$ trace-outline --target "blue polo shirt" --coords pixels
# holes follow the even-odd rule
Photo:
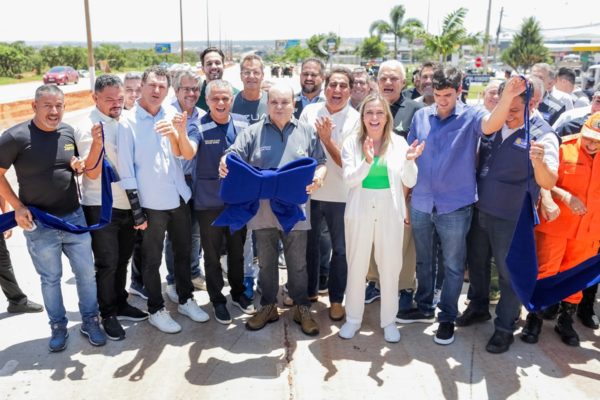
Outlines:
[[[436,104],[420,109],[415,113],[407,140],[409,144],[416,139],[427,142],[422,155],[416,161],[419,170],[417,182],[412,193],[412,207],[421,212],[432,213],[435,207],[437,214],[447,214],[477,201],[476,177],[476,152],[479,137],[483,135],[481,126],[483,118],[488,114],[485,110],[478,107],[471,107],[458,101],[455,108],[447,118],[442,119],[438,116]]]

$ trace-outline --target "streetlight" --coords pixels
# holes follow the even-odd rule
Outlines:
[[[181,40],[180,47],[181,63],[185,62],[184,61],[184,48],[183,29],[183,25],[182,6],[182,0],[179,0],[180,10],[180,42]]]
[[[84,0],[84,4],[86,25],[87,42],[88,52],[88,66],[90,81],[90,90],[94,92],[95,78],[95,63],[94,61],[93,50],[91,32],[91,28],[89,10],[89,5],[88,0]]]

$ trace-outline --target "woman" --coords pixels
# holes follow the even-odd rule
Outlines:
[[[380,317],[386,342],[397,342],[401,339],[394,320],[398,309],[398,279],[402,263],[403,224],[407,215],[405,204],[405,191],[416,184],[417,167],[414,161],[423,152],[424,142],[418,145],[416,141],[409,147],[404,137],[392,133],[393,118],[386,100],[380,94],[371,94],[365,98],[360,109],[361,121],[357,134],[350,137],[344,142],[342,153],[343,178],[350,189],[345,212],[346,248],[348,263],[348,276],[346,294],[346,322],[339,331],[339,336],[345,339],[352,338],[361,325],[364,308],[364,284],[372,248],[379,272],[381,292],[381,310]]]

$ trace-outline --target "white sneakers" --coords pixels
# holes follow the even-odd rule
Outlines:
[[[209,315],[199,307],[197,303],[191,297],[186,303],[182,305],[178,305],[178,311],[179,313],[188,317],[192,320],[196,322],[205,322],[209,320]]]
[[[396,343],[400,341],[401,337],[401,335],[395,323],[392,323],[384,327],[384,338],[386,342],[392,343]]]
[[[345,322],[340,329],[338,333],[339,336],[344,339],[352,339],[360,328],[360,324],[351,323],[349,322]]]
[[[179,304],[179,300],[175,284],[167,284],[165,292],[170,301],[176,304]]]
[[[152,314],[150,314],[148,320],[150,324],[154,326],[161,331],[165,333],[170,333],[172,334],[180,332],[182,328],[176,321],[174,321],[167,310],[164,308]]]

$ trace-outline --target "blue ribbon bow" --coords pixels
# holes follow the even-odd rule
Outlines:
[[[234,153],[229,153],[226,157],[228,175],[221,181],[220,196],[227,207],[212,224],[216,226],[229,226],[232,231],[236,231],[242,228],[258,212],[260,199],[269,199],[272,210],[285,232],[289,232],[298,221],[305,221],[306,217],[299,205],[306,203],[308,196],[306,192],[306,186],[312,182],[317,163],[315,159],[305,157],[293,161],[277,169],[261,169],[251,166]]]
[[[525,307],[529,311],[538,311],[558,303],[570,295],[600,282],[600,255],[591,258],[573,268],[550,277],[538,280],[538,263],[534,231],[535,225],[539,224],[539,219],[536,209],[536,198],[534,200],[528,185],[521,211],[506,259],[507,267],[513,289]],[[529,83],[526,88],[525,111],[525,128],[528,153],[530,149],[529,103],[533,89]],[[527,159],[527,169],[531,170],[529,159]]]
[[[89,226],[82,226],[73,224],[63,220],[61,218],[32,206],[27,206],[32,214],[33,218],[46,227],[52,229],[56,229],[72,233],[79,234],[99,229],[110,223],[112,215],[112,207],[113,203],[111,183],[119,181],[118,176],[108,161],[104,156],[105,151],[104,146],[93,169],[97,167],[102,161],[101,187],[101,193],[102,197],[101,204],[101,211],[99,223]],[[14,211],[0,215],[0,233],[13,228],[17,225]],[[102,128],[103,143],[104,141],[104,132]]]

